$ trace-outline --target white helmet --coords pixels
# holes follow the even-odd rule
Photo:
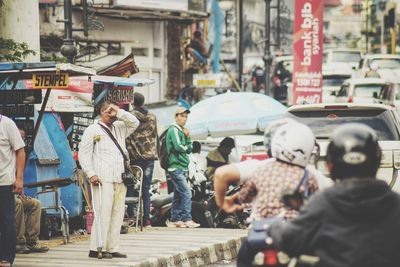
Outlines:
[[[282,126],[292,122],[297,122],[293,119],[289,118],[285,118],[281,119],[275,120],[269,123],[264,132],[264,145],[270,154],[271,148],[272,139],[278,128]]]
[[[306,167],[308,164],[315,145],[315,138],[313,133],[309,127],[303,124],[296,122],[292,122],[284,125],[278,128],[272,139],[272,156],[275,158],[285,162],[303,167]]]

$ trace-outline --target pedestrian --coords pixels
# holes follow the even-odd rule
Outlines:
[[[158,157],[157,140],[158,136],[157,129],[157,123],[156,116],[144,107],[145,98],[142,94],[135,92],[133,101],[134,109],[131,113],[139,120],[140,124],[133,134],[130,135],[126,140],[126,146],[129,153],[130,164],[139,166],[143,171],[142,193],[143,205],[143,217],[144,227],[151,227],[149,213],[150,215],[150,187],[152,179],[154,167],[154,162]],[[129,186],[127,193],[128,197],[134,197],[134,188]],[[134,206],[128,206],[130,211],[132,212]]]
[[[243,203],[251,203],[252,205],[250,220],[254,221],[271,217],[281,216],[288,220],[294,218],[298,213],[296,210],[286,207],[282,200],[282,192],[299,188],[303,194],[308,196],[318,190],[318,184],[315,176],[306,169],[315,145],[315,138],[311,130],[305,125],[295,122],[288,122],[278,128],[272,138],[271,150],[273,158],[264,161],[263,165],[259,165],[257,161],[250,161],[247,165],[243,164],[235,164],[239,167],[228,165],[222,167],[216,170],[214,185],[217,205],[222,208],[225,212],[231,213],[243,209]],[[238,266],[250,266],[257,251],[253,250],[247,241],[243,241],[238,257]],[[245,184],[238,194],[228,197],[224,197],[230,183],[238,183],[240,182]],[[248,172],[255,166],[258,168],[253,172]],[[298,138],[301,138],[302,142],[298,142]],[[240,204],[236,203],[239,199]]]
[[[200,154],[201,150],[201,146],[200,142],[196,141],[195,140],[192,144],[192,152],[189,156],[190,161],[189,164],[188,168],[189,174],[189,180],[192,185],[192,188],[199,187],[200,191],[200,194],[203,198],[205,195],[206,187],[206,183],[207,179],[205,175],[207,164],[205,157]]]
[[[0,267],[6,267],[11,266],[15,259],[16,239],[15,201],[14,194],[15,193],[21,194],[23,190],[23,175],[25,164],[25,153],[24,149],[25,145],[23,140],[15,123],[9,118],[1,114],[0,115]]]
[[[188,175],[189,155],[192,149],[190,134],[188,129],[184,127],[188,117],[190,110],[180,107],[175,111],[175,123],[170,126],[167,132],[166,142],[168,155],[169,155],[168,172],[174,185],[174,189],[170,222],[168,223],[168,227],[193,228],[201,226],[192,220],[191,209],[191,191],[187,181]]]
[[[261,88],[262,89],[261,87],[265,88],[265,77],[263,68],[259,65],[256,65],[256,66],[252,72],[252,86],[253,92],[260,92]]]
[[[207,181],[206,180],[205,173],[207,166],[207,161],[204,156],[200,155],[201,150],[201,146],[200,142],[196,141],[195,140],[192,144],[192,151],[190,155],[189,156],[190,161],[188,171],[189,169],[189,180],[199,183]]]
[[[125,142],[126,138],[133,133],[140,123],[134,115],[119,108],[117,103],[110,101],[105,101],[101,104],[100,111],[100,119],[91,125],[85,130],[79,145],[79,161],[90,182],[93,189],[93,199],[97,208],[95,216],[99,216],[100,225],[94,224],[92,230],[89,257],[98,258],[97,246],[99,240],[104,240],[104,245],[103,250],[105,250],[102,254],[103,258],[124,258],[127,256],[119,252],[119,242],[121,226],[123,221],[125,206],[125,198],[127,189],[122,180],[121,175],[125,170],[124,157],[115,143],[109,134],[110,133],[117,142],[120,148],[127,154]],[[98,226],[102,230],[97,231]],[[101,237],[97,235],[101,232]]]
[[[206,44],[202,36],[202,32],[200,30],[196,30],[193,34],[193,38],[191,40],[189,44],[186,48],[187,53],[190,53],[193,57],[199,61],[201,65],[203,65],[207,63],[207,59],[209,56],[209,52],[206,46]]]
[[[38,243],[40,229],[41,209],[41,205],[40,200],[26,196],[22,195],[15,196],[15,211],[16,215],[17,237],[16,253],[26,254],[33,252],[47,252],[49,248]]]
[[[305,254],[319,257],[317,266],[332,267],[376,267],[394,267],[399,266],[400,256],[398,249],[400,242],[400,230],[398,226],[400,219],[400,195],[392,191],[390,187],[385,181],[376,179],[376,175],[379,167],[382,154],[375,131],[366,125],[355,123],[350,123],[339,126],[332,135],[327,150],[327,166],[330,172],[330,177],[336,182],[333,186],[316,195],[301,209],[298,217],[291,221],[283,224],[273,224],[270,229],[269,234],[279,249],[293,257]]]
[[[218,147],[215,149],[209,152],[206,158],[207,160],[207,168],[206,175],[210,181],[214,181],[214,173],[216,169],[216,168],[220,167],[229,163],[229,154],[230,156],[232,150],[235,146],[235,142],[233,138],[229,137],[225,137],[220,143]]]

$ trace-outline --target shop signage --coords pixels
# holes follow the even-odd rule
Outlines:
[[[23,89],[19,90],[0,90],[0,104],[40,104],[42,101],[42,94],[41,90],[32,90]]]
[[[213,88],[220,87],[221,83],[221,75],[217,74],[213,74],[209,73],[211,74],[194,74],[193,77],[193,85],[200,88]]]
[[[314,103],[320,103],[322,95],[322,69],[323,47],[323,10],[324,6],[323,1],[301,0],[295,0],[295,12],[293,40],[294,61],[293,82],[293,104]]]
[[[34,115],[34,106],[32,105],[8,105],[6,106],[1,106],[0,109],[0,113],[8,117],[33,117]]]
[[[57,88],[64,89],[68,88],[69,81],[69,77],[68,73],[56,72],[52,73],[47,73],[33,74],[32,81],[32,86],[34,89],[38,89]]]
[[[19,129],[23,129],[26,133],[26,135],[31,136],[33,134],[34,128],[34,121],[33,119],[27,120],[21,120],[15,119],[13,120]]]

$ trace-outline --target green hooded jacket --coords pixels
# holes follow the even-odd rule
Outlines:
[[[189,154],[191,153],[192,147],[191,138],[186,136],[183,132],[181,126],[174,124],[169,127],[166,138],[166,143],[167,151],[169,155],[169,160],[168,169],[182,169],[187,170],[189,163]]]

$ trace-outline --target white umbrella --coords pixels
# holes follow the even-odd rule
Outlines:
[[[193,139],[204,139],[208,136],[217,137],[229,136],[255,133],[264,130],[268,123],[283,116],[287,109],[286,107],[271,97],[259,93],[241,92],[228,92],[203,100],[191,107],[189,117],[186,125],[190,131]]]

